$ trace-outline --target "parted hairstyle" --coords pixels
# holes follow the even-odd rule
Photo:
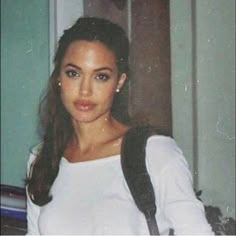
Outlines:
[[[116,24],[104,19],[93,17],[83,17],[78,19],[72,27],[64,31],[64,33],[59,41],[57,51],[54,60],[54,69],[49,79],[46,94],[40,104],[39,109],[40,125],[42,137],[42,145],[39,149],[35,160],[31,166],[30,173],[26,180],[28,194],[33,202],[41,207],[51,201],[52,197],[50,194],[50,190],[53,183],[58,174],[60,161],[63,154],[68,143],[71,139],[74,133],[70,115],[65,108],[61,100],[60,93],[60,89],[58,85],[58,81],[62,60],[69,45],[73,42],[78,40],[95,41],[99,41],[111,50],[112,50],[115,56],[119,74],[126,73],[128,76],[129,68],[129,42],[126,33],[121,27]],[[124,123],[128,123],[129,119],[128,110],[127,94],[128,90],[126,82],[121,91],[115,95],[111,109],[112,114],[115,118]]]

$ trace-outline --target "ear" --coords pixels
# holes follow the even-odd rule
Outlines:
[[[61,86],[61,81],[59,77],[57,80],[57,84],[60,88]]]
[[[126,73],[122,73],[122,74],[119,79],[117,86],[117,88],[115,89],[120,90],[124,84],[126,79],[127,79],[127,77]]]

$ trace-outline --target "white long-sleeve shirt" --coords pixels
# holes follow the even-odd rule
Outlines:
[[[51,189],[52,201],[42,207],[36,205],[27,197],[27,204],[28,234],[40,234],[93,235],[112,235],[116,234],[137,235],[148,235],[149,233],[144,215],[137,208],[131,195],[122,171],[120,161],[120,155],[110,156],[110,157],[82,162],[71,163],[62,157],[60,164],[58,175],[53,184]],[[173,139],[168,137],[155,135],[149,138],[146,147],[146,162],[148,171],[154,188],[157,208],[156,219],[161,234],[168,234],[170,228],[174,229],[176,235],[213,235],[211,228],[206,219],[203,205],[200,201],[196,199],[192,186],[192,178],[185,158]],[[36,155],[35,150],[30,154],[28,165],[28,170]]]

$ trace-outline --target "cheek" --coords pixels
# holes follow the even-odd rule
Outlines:
[[[76,88],[75,84],[68,81],[62,81],[61,84],[61,96],[65,96],[64,97],[72,95],[76,92]]]
[[[112,86],[99,90],[97,94],[100,98],[102,100],[107,103],[111,103],[115,94],[115,87],[113,86]]]

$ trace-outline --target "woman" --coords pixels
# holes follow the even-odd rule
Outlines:
[[[120,161],[120,150],[122,138],[130,126],[121,120],[127,120],[127,114],[119,102],[119,98],[127,80],[129,45],[126,35],[120,27],[104,19],[92,18],[80,18],[70,29],[66,30],[60,40],[54,62],[55,68],[50,79],[47,94],[41,107],[42,121],[44,132],[42,144],[33,149],[28,163],[27,206],[28,234],[148,234],[148,230],[144,216],[137,208],[131,196],[122,172]],[[164,234],[172,227],[177,234],[213,234],[205,218],[203,206],[195,197],[192,188],[191,176],[183,155],[172,138],[158,135],[149,138],[146,149],[147,166],[154,186],[157,203],[157,212],[156,216],[160,232]]]

